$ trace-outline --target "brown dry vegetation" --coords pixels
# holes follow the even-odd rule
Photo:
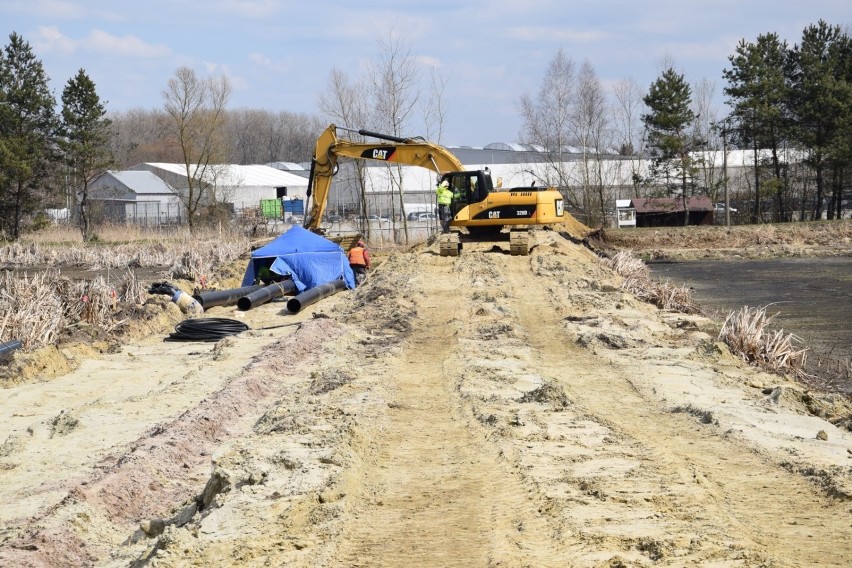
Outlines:
[[[23,349],[0,367],[0,379],[7,385],[38,375],[43,379],[69,370],[81,358],[73,356],[73,352],[107,351],[134,337],[161,332],[181,318],[181,314],[163,296],[148,296],[147,289],[154,280],[168,280],[186,292],[202,286],[226,288],[237,284],[245,261],[240,261],[250,248],[250,241],[239,232],[213,231],[191,234],[186,230],[165,232],[130,228],[103,228],[96,243],[85,245],[77,232],[68,228],[53,228],[0,247],[0,267],[4,271],[0,283],[0,341],[21,340]]]
[[[167,332],[185,316],[165,297],[146,293],[153,281],[168,281],[188,294],[197,289],[225,289],[239,287],[250,251],[270,239],[251,241],[241,230],[201,229],[192,234],[186,229],[159,230],[134,227],[99,227],[96,243],[84,244],[78,231],[65,227],[53,227],[26,236],[19,241],[0,245],[0,341],[21,340],[24,347],[0,365],[0,386],[26,382],[36,377],[44,380],[73,369],[88,355],[118,349],[121,344],[136,338]],[[377,262],[404,247],[386,244],[371,250]]]
[[[664,259],[696,259],[798,257],[841,256],[852,256],[852,220],[757,225],[668,227],[617,229],[603,229],[592,238],[596,247],[608,251],[628,250],[643,258]]]
[[[780,329],[771,329],[770,325],[776,316],[768,315],[765,307],[756,308],[745,306],[738,311],[729,313],[721,327],[718,338],[730,348],[731,352],[746,361],[773,372],[790,374],[796,378],[814,383],[814,377],[805,372],[805,363],[807,359],[807,348],[800,348],[801,340],[793,334]],[[678,287],[667,281],[662,282],[651,277],[649,269],[643,261],[626,251],[620,251],[610,258],[602,261],[623,279],[622,288],[640,299],[661,309],[690,314],[704,313],[702,309],[694,299],[690,290],[686,285]],[[824,386],[829,381],[821,381]]]
[[[154,269],[155,279],[168,280],[188,292],[201,287],[220,289],[237,286],[251,243],[242,232],[220,229],[190,233],[184,229],[166,231],[131,227],[101,227],[96,244],[85,245],[76,231],[54,227],[0,247],[0,267],[7,269],[0,285],[0,340],[21,339],[24,349],[11,364],[0,366],[0,378],[11,384],[39,372],[47,376],[69,370],[67,365],[45,365],[44,360],[57,359],[56,348],[109,350],[131,337],[164,331],[183,317],[164,298],[146,294],[150,281],[141,281],[134,269]],[[816,255],[852,254],[852,221],[721,227],[677,227],[642,229],[602,230],[585,241],[611,255],[603,262],[623,278],[622,289],[661,309],[688,313],[703,313],[687,287],[654,280],[641,258],[710,258],[733,251],[741,257]],[[795,335],[768,328],[773,318],[762,308],[747,308],[727,316],[718,337],[745,360],[779,372],[790,372],[817,385],[803,370],[807,350],[797,345]],[[62,270],[125,271],[106,280],[100,273],[88,279],[72,280],[62,275]],[[372,251],[378,260],[405,248],[398,245],[387,245]],[[585,232],[571,225],[566,232],[582,236]]]

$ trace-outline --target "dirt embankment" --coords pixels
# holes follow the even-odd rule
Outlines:
[[[836,221],[757,225],[717,226],[661,227],[632,229],[606,229],[592,237],[596,247],[602,250],[629,250],[646,259],[666,259],[677,260],[706,259],[815,257],[836,256],[852,256],[852,220],[834,220]]]
[[[498,247],[470,244],[459,258],[440,257],[433,245],[391,255],[357,291],[341,293],[293,317],[282,314],[280,304],[268,304],[243,315],[254,331],[216,344],[166,344],[154,339],[127,345],[51,382],[9,388],[0,404],[5,441],[0,440],[0,564],[27,566],[403,566],[846,566],[852,563],[852,434],[842,423],[851,416],[847,400],[808,393],[800,385],[744,365],[713,339],[711,322],[699,316],[660,311],[621,291],[619,279],[587,249],[550,231],[536,231],[530,257],[512,257]],[[233,310],[215,310],[209,315],[233,317]]]

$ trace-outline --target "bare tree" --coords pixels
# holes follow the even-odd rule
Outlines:
[[[168,143],[166,131],[171,119],[160,109],[147,110],[138,108],[122,112],[112,112],[108,114],[112,124],[112,134],[110,138],[110,148],[118,166],[124,168],[145,162],[180,162],[180,156],[176,146]]]
[[[194,229],[203,205],[215,205],[216,191],[215,184],[210,181],[215,175],[216,165],[221,164],[227,155],[224,139],[225,110],[231,90],[229,81],[225,76],[201,79],[188,66],[177,69],[173,78],[169,80],[167,89],[163,91],[164,108],[170,119],[170,133],[174,142],[179,148],[186,174],[187,186],[178,193],[186,212],[190,230]]]
[[[228,139],[230,140],[229,157],[230,162],[240,164],[254,164],[261,163],[261,153],[265,145],[266,131],[270,126],[274,117],[269,111],[243,108],[234,110],[227,113],[227,125]]]
[[[572,194],[570,173],[565,164],[568,157],[568,146],[576,138],[573,128],[572,115],[576,92],[575,63],[560,49],[549,64],[537,96],[534,98],[527,94],[522,95],[520,99],[520,108],[523,121],[523,130],[520,137],[522,141],[541,147],[540,153],[546,170],[544,174],[546,183],[561,188],[566,200],[575,210],[583,211],[582,201]]]
[[[266,110],[245,108],[227,112],[227,128],[229,144],[229,160],[234,163],[243,164],[262,164],[279,161],[295,161],[300,162],[309,160],[317,137],[324,127],[318,117],[284,111],[276,112]]]
[[[443,135],[443,131],[446,114],[446,103],[444,95],[449,79],[443,76],[437,67],[433,66],[430,71],[430,85],[429,96],[425,99],[423,112],[426,129],[426,139],[440,144]]]
[[[370,98],[374,102],[373,125],[378,130],[390,131],[394,136],[404,136],[403,132],[409,127],[409,122],[420,95],[418,83],[419,75],[416,62],[404,40],[392,30],[387,38],[379,41],[379,58],[368,63],[368,79],[370,83]],[[402,179],[402,166],[396,164],[394,169],[388,163],[391,183],[396,189],[405,242],[409,241],[407,221],[404,203],[404,189]],[[394,200],[391,198],[391,221],[394,228],[396,223]]]
[[[723,181],[715,166],[716,156],[722,146],[718,128],[716,126],[718,122],[718,111],[713,102],[716,91],[716,83],[706,78],[693,85],[692,109],[695,116],[695,120],[692,125],[693,131],[692,135],[696,143],[696,149],[703,150],[701,156],[696,158],[695,163],[698,177],[697,184],[699,190],[704,191],[711,200],[715,202],[718,191]]]
[[[631,78],[620,80],[614,87],[615,104],[613,113],[618,137],[619,153],[628,158],[632,188],[634,197],[641,197],[642,177],[641,162],[644,151],[644,138],[642,134],[641,115],[644,109],[643,97],[644,93],[641,87]]]
[[[330,74],[327,92],[319,93],[319,105],[321,110],[334,121],[348,127],[353,128],[366,126],[368,119],[366,90],[361,82],[351,82],[346,74],[338,69],[333,69]],[[367,205],[365,165],[363,161],[353,160],[354,174],[353,179],[357,192],[361,224],[360,229],[367,237],[371,239]],[[336,191],[341,191],[341,183],[338,182]],[[363,141],[363,137],[353,136],[358,141]]]
[[[276,161],[284,159],[288,161],[303,162],[309,161],[315,146],[316,139],[327,126],[319,116],[281,111],[273,122],[275,129],[270,129],[268,143],[268,161]]]
[[[571,120],[581,152],[580,185],[583,208],[587,215],[587,224],[596,225],[604,221],[606,217],[606,207],[611,198],[606,190],[610,183],[603,169],[603,156],[607,152],[610,141],[610,129],[606,96],[594,69],[589,62],[584,62],[577,77],[576,101],[571,116]]]

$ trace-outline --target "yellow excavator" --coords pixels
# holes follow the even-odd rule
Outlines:
[[[441,256],[458,256],[463,242],[509,240],[511,255],[529,255],[528,227],[536,225],[548,225],[565,222],[564,200],[561,193],[553,187],[535,187],[495,188],[488,170],[466,170],[459,160],[446,148],[419,138],[405,138],[367,131],[338,127],[332,124],[318,137],[311,167],[307,193],[309,206],[304,223],[305,228],[318,232],[326,206],[332,179],[338,170],[338,158],[373,160],[419,166],[433,170],[442,177],[440,181],[447,180],[455,196],[451,208],[450,232],[439,236],[439,248]],[[356,142],[338,138],[337,129],[385,141],[385,143]]]

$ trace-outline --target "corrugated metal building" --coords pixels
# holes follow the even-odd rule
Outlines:
[[[92,212],[114,222],[127,222],[154,225],[179,221],[183,215],[179,200],[172,187],[153,173],[146,171],[107,171],[93,181],[89,189],[89,198],[92,204]]]

